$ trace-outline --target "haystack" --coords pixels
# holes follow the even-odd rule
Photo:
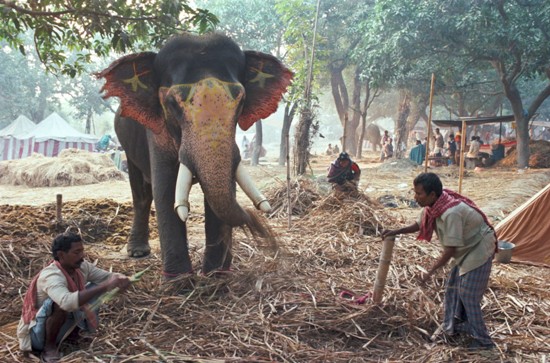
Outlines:
[[[61,151],[58,157],[46,157],[40,154],[35,154],[25,159],[5,161],[0,163],[0,184],[17,185],[25,185],[31,187],[47,187],[81,185],[93,184],[111,180],[125,180],[124,174],[116,168],[113,162],[107,154],[91,153],[86,151],[75,149],[66,149]]]
[[[531,140],[529,143],[530,152],[529,163],[529,167],[534,168],[550,168],[550,142],[542,140]],[[514,146],[508,150],[507,155],[504,159],[500,160],[497,165],[507,167],[513,167],[517,166],[517,154],[518,154],[516,146]]]

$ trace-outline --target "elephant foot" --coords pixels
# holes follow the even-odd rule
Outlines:
[[[214,270],[207,272],[203,272],[202,275],[206,277],[221,278],[225,278],[233,275],[233,271],[229,268],[220,269]]]
[[[163,283],[161,288],[165,294],[172,295],[184,295],[189,293],[195,290],[196,278],[195,274],[192,272],[188,273],[184,273],[177,275],[163,273]]]
[[[127,246],[127,252],[129,257],[138,258],[140,258],[145,257],[149,255],[151,251],[151,249],[148,243],[142,244],[144,243],[138,244],[129,242]]]

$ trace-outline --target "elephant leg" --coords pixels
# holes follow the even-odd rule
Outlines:
[[[184,274],[193,272],[192,266],[189,254],[186,225],[178,216],[174,210],[175,191],[178,169],[178,165],[177,160],[173,162],[164,159],[163,155],[157,156],[154,150],[152,153],[152,172],[153,194],[157,219],[163,266],[163,273],[165,277],[169,279]]]
[[[220,220],[213,211],[205,199],[205,230],[206,242],[203,265],[203,273],[207,274],[212,271],[217,270],[229,270],[232,260],[232,254],[231,250],[232,246],[232,227]]]
[[[139,169],[129,158],[127,162],[133,201],[133,208],[134,214],[132,227],[127,246],[127,252],[130,257],[143,257],[150,254],[150,248],[148,240],[149,236],[149,218],[151,206],[153,198],[151,184],[146,181],[143,174]]]

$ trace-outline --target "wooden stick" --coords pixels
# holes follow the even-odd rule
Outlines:
[[[462,122],[462,131],[461,139],[460,156],[459,161],[460,159],[459,176],[459,183],[458,194],[462,193],[462,184],[464,171],[464,167],[465,151],[464,149],[466,144],[466,123],[463,119]]]
[[[380,303],[382,299],[387,275],[391,262],[394,244],[395,242],[395,236],[389,236],[384,239],[381,254],[380,260],[377,272],[374,286],[373,299],[373,303]]]
[[[428,133],[427,138],[425,154],[425,163],[424,172],[427,172],[429,160],[429,152],[430,142],[432,131],[431,122],[432,124],[432,113],[433,97],[434,93],[435,75],[436,74],[432,73],[431,82],[430,92],[429,105],[429,113],[427,129]]]
[[[61,223],[62,221],[62,194],[57,194],[56,197],[56,213],[57,223]]]

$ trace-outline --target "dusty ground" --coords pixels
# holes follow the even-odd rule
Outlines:
[[[102,266],[130,274],[151,265],[154,271],[119,304],[110,305],[103,314],[108,326],[102,329],[92,345],[69,353],[64,362],[114,362],[143,361],[198,362],[245,361],[268,362],[278,361],[373,362],[379,361],[544,362],[550,354],[548,301],[540,305],[536,299],[549,299],[547,288],[539,286],[550,278],[548,269],[517,265],[495,264],[491,285],[484,308],[488,326],[499,348],[494,352],[467,353],[458,347],[429,340],[441,315],[443,271],[428,291],[421,291],[412,278],[419,268],[428,266],[438,252],[437,245],[419,245],[410,237],[402,237],[395,252],[387,299],[381,308],[349,306],[337,300],[339,286],[366,292],[371,287],[380,247],[376,236],[358,236],[339,232],[327,233],[318,225],[300,225],[300,216],[293,217],[293,227],[288,231],[286,218],[270,221],[287,251],[279,265],[238,231],[234,275],[224,284],[225,294],[197,289],[194,295],[173,295],[162,289],[158,273],[160,258],[156,232],[152,232],[153,256],[144,260],[130,260],[124,254],[124,243],[131,219],[131,195],[128,181],[117,181],[91,185],[54,188],[31,188],[0,185],[0,203],[3,215],[0,220],[2,306],[0,310],[0,336],[5,347],[0,350],[0,361],[27,361],[18,352],[13,330],[20,308],[20,299],[33,273],[47,257],[47,246],[57,228],[53,222],[55,194],[63,194],[65,217],[86,228],[92,243],[87,246],[91,258]],[[497,222],[548,183],[550,174],[546,169],[519,171],[512,169],[493,169],[467,173],[462,184],[463,193],[476,201],[492,220]],[[358,163],[362,168],[361,190],[374,199],[389,196],[405,202],[412,200],[412,179],[424,168],[414,168],[398,163],[377,163],[375,153],[368,154]],[[199,266],[203,244],[202,193],[196,185],[192,190],[191,205],[193,217],[189,223],[192,258]],[[260,167],[247,168],[261,189],[286,185],[286,169],[267,159]],[[328,193],[329,186],[322,182],[332,157],[312,158],[311,169],[320,191]],[[390,210],[397,225],[405,224],[417,215],[418,209],[402,203]],[[441,176],[445,187],[458,190],[458,168],[446,167],[430,169]],[[245,206],[252,205],[240,191],[238,200]]]

